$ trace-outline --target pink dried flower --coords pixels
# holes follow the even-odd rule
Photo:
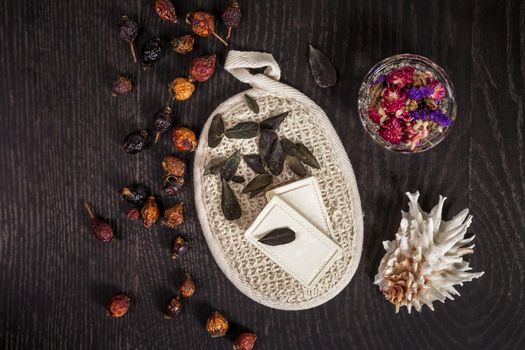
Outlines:
[[[412,76],[414,75],[415,68],[411,66],[405,66],[407,67],[398,68],[390,71],[387,77],[387,82],[396,86],[400,88],[408,84],[412,84],[413,82]]]
[[[378,124],[380,124],[381,118],[380,113],[379,115],[378,109],[374,106],[369,106],[368,111],[369,118],[374,122]]]
[[[429,97],[434,100],[437,101],[441,100],[445,95],[446,93],[445,88],[441,82],[440,84],[440,82],[436,80],[432,82],[429,85],[433,87],[434,91]]]
[[[392,113],[398,115],[402,114],[404,110],[404,106],[407,98],[406,94],[400,89],[387,87],[382,91],[383,99],[380,106],[384,108],[386,113]]]
[[[378,132],[381,137],[386,141],[392,144],[397,144],[401,142],[402,137],[402,133],[401,124],[399,120],[395,118],[391,118],[386,120],[381,127]]]
[[[407,136],[407,144],[412,151],[420,144],[422,140],[428,137],[429,133],[429,126],[430,122],[426,120],[418,120],[413,123],[407,123],[405,129]]]

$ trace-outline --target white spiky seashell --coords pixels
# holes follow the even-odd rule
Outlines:
[[[472,221],[472,216],[468,214],[468,209],[464,209],[450,221],[442,221],[442,208],[446,197],[440,196],[438,204],[429,213],[423,212],[418,203],[419,191],[413,194],[406,192],[409,199],[409,212],[402,212],[402,219],[395,240],[383,242],[386,253],[380,263],[374,284],[378,285],[385,298],[395,305],[397,314],[401,306],[406,306],[410,314],[412,306],[419,312],[423,305],[427,305],[430,309],[434,310],[432,303],[437,300],[444,303],[447,298],[453,300],[453,295],[460,295],[453,285],[471,281],[482,276],[484,272],[470,272],[469,263],[463,259],[464,255],[473,253],[474,244],[468,245],[476,236],[465,238],[465,234]]]

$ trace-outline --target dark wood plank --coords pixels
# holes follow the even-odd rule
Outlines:
[[[356,172],[365,218],[365,240],[362,260],[353,281],[332,301],[315,309],[298,312],[277,311],[258,305],[237,291],[218,269],[204,241],[193,204],[191,182],[176,200],[187,204],[187,222],[177,231],[159,227],[148,231],[125,219],[126,207],[115,192],[126,183],[140,181],[159,191],[162,156],[173,152],[167,137],[154,149],[129,157],[120,150],[121,139],[131,130],[150,125],[154,113],[168,100],[167,82],[184,73],[191,58],[169,52],[150,72],[133,65],[126,44],[119,40],[114,29],[123,13],[138,18],[144,28],[137,47],[154,34],[168,39],[187,31],[183,24],[171,25],[159,21],[152,9],[152,1],[3,1],[0,29],[0,281],[0,346],[7,349],[36,348],[171,348],[186,349],[231,348],[231,339],[209,339],[203,325],[212,308],[221,309],[234,325],[232,334],[250,328],[259,334],[257,349],[518,348],[525,343],[524,289],[525,165],[523,104],[525,100],[525,6],[522,1],[397,1],[241,1],[243,21],[233,38],[232,49],[270,51],[282,67],[282,80],[304,92],[325,109],[340,134]],[[372,283],[383,250],[380,241],[392,238],[406,203],[403,192],[421,190],[423,206],[431,207],[441,193],[448,196],[447,216],[469,206],[474,216],[472,232],[476,234],[476,252],[470,259],[475,270],[487,271],[484,277],[459,289],[463,296],[420,314],[396,314]],[[356,94],[363,76],[377,60],[403,51],[425,55],[444,67],[456,86],[460,118],[447,140],[433,150],[417,156],[395,155],[374,145],[362,129],[356,113]],[[218,72],[209,82],[200,85],[190,101],[174,104],[179,123],[199,131],[211,111],[223,100],[246,88],[222,69],[227,50],[213,39],[199,39],[196,54],[215,52],[221,57]],[[338,70],[339,82],[334,88],[324,90],[317,87],[308,72],[308,42],[328,53]],[[164,321],[162,310],[185,270],[194,273],[199,289],[178,320]],[[85,199],[113,224],[122,239],[109,245],[103,245],[91,238],[82,204]],[[103,302],[116,291],[128,291],[134,298],[133,309],[124,319],[112,320],[104,316]],[[128,73],[138,82],[132,95],[113,99],[108,91],[116,73]],[[191,238],[191,252],[176,264],[169,257],[170,243],[178,231]],[[218,15],[228,0],[175,2],[181,18],[193,9],[209,9]]]

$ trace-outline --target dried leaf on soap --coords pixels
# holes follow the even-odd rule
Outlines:
[[[241,217],[242,214],[240,206],[238,201],[228,182],[223,179],[222,182],[221,208],[224,216],[227,220],[235,220]]]
[[[258,114],[260,110],[259,107],[258,103],[250,96],[246,94],[244,96],[246,104],[247,104],[251,111],[255,113],[256,114]]]
[[[306,146],[301,143],[295,143],[298,148],[298,152],[297,157],[304,163],[314,168],[319,169],[320,169],[320,166],[316,159],[313,155],[312,153]]]
[[[258,175],[248,183],[242,191],[243,194],[252,192],[257,191],[266,187],[271,183],[273,178],[272,175],[268,174],[262,174]]]
[[[286,244],[291,242],[295,240],[296,235],[294,231],[289,228],[279,228],[271,231],[259,240],[261,243],[272,246],[276,246]]]
[[[225,136],[231,139],[247,139],[255,137],[259,132],[259,125],[255,122],[242,122],[227,130],[223,132]]]
[[[268,168],[271,174],[277,176],[281,174],[283,169],[284,161],[284,153],[282,145],[280,140],[276,140],[273,144],[268,160]]]
[[[203,174],[204,176],[209,175],[218,175],[220,172],[223,165],[225,161],[225,159],[221,158],[215,158],[210,161],[205,169],[204,173]]]
[[[309,62],[312,75],[315,81],[320,87],[324,88],[329,87],[335,85],[337,78],[337,74],[335,69],[330,60],[326,55],[326,54],[310,45]]]
[[[243,158],[246,163],[255,173],[262,174],[267,174],[268,172],[265,168],[262,162],[260,155],[256,154],[250,154],[246,155],[243,155]]]
[[[222,139],[224,135],[224,125],[223,121],[222,116],[221,114],[218,114],[213,117],[208,133],[208,143],[209,147],[214,148],[218,146],[222,140]]]
[[[287,165],[290,169],[292,172],[301,177],[304,177],[306,174],[306,170],[302,163],[301,162],[296,156],[288,155],[287,155],[285,159]]]
[[[289,111],[282,113],[264,120],[260,123],[260,130],[277,130],[281,124],[288,115]]]
[[[230,181],[237,171],[238,167],[240,163],[240,152],[236,151],[226,160],[220,170],[221,178],[225,180],[226,181]]]
[[[273,131],[269,130],[265,130],[260,133],[258,145],[259,154],[263,163],[263,165],[267,165],[270,152],[274,143],[278,138],[278,135]]]

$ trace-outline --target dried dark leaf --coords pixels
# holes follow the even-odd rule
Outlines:
[[[265,190],[268,186],[264,186],[266,187],[263,187],[255,191],[250,192],[249,198],[251,199],[264,192]]]
[[[320,87],[324,88],[329,87],[335,85],[337,78],[337,74],[335,69],[330,60],[326,55],[326,54],[310,45],[309,62],[312,75],[315,81]]]
[[[296,144],[298,148],[298,152],[297,157],[304,163],[314,168],[319,169],[320,169],[320,166],[316,159],[308,148],[301,143],[296,143]]]
[[[213,118],[208,131],[208,143],[209,147],[213,148],[217,147],[220,143],[223,137],[224,129],[224,125],[223,121],[222,116],[221,114],[216,114]]]
[[[247,104],[251,111],[252,111],[256,114],[258,114],[260,110],[259,107],[258,103],[250,96],[246,94],[244,96],[246,104]]]
[[[281,141],[285,155],[296,156],[296,158],[299,152],[297,145],[293,142],[286,138],[281,138]]]
[[[258,175],[248,183],[242,191],[243,194],[260,190],[261,188],[263,189],[271,183],[273,178],[272,175],[268,174],[262,174]]]
[[[224,216],[227,220],[235,220],[240,218],[242,214],[240,206],[238,201],[228,182],[223,179],[222,182],[221,208]]]
[[[301,162],[297,157],[291,155],[287,155],[285,159],[288,166],[292,172],[301,177],[304,177],[306,174],[306,170],[302,163]]]
[[[225,136],[231,139],[247,139],[255,137],[259,132],[259,125],[255,122],[242,122],[227,130],[223,132]]]
[[[263,165],[267,165],[270,152],[274,143],[278,138],[278,135],[273,131],[269,130],[265,130],[260,133],[258,145],[259,154],[263,163]]]
[[[280,125],[288,115],[291,112],[287,111],[278,115],[268,118],[264,120],[260,123],[260,130],[277,130]]]
[[[245,182],[245,178],[242,176],[233,176],[231,179],[232,182],[239,183],[243,183]]]
[[[284,161],[284,153],[282,145],[280,140],[276,140],[273,145],[268,159],[268,168],[271,174],[277,176],[281,174],[283,169]]]
[[[227,181],[230,181],[235,174],[237,170],[240,163],[240,155],[239,151],[236,151],[226,160],[220,170],[221,178]]]
[[[267,245],[274,246],[283,245],[291,242],[295,240],[296,235],[294,231],[289,228],[279,228],[273,230],[268,233],[263,237],[259,239],[259,243],[260,242]]]
[[[225,159],[221,158],[215,158],[210,161],[203,174],[204,176],[209,175],[218,175],[225,161]]]
[[[268,173],[264,166],[263,165],[261,158],[258,154],[251,154],[247,155],[243,155],[243,158],[247,165],[255,172],[259,174],[266,174]]]

